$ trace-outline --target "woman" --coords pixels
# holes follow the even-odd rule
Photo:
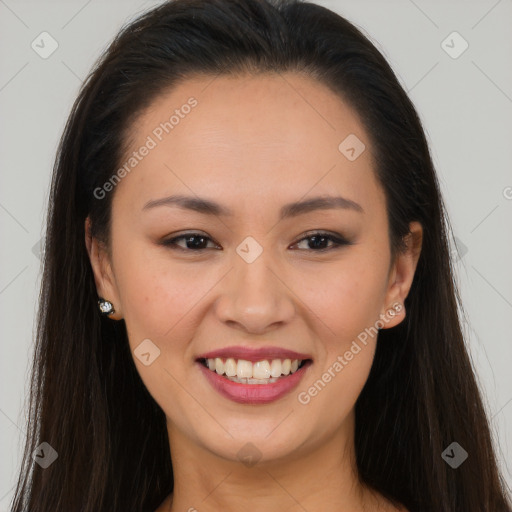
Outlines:
[[[91,511],[266,510],[493,512],[511,510],[498,470],[483,405],[463,340],[448,248],[449,225],[424,133],[415,110],[383,56],[351,23],[325,8],[308,3],[255,0],[175,0],[150,10],[121,31],[86,81],[73,108],[60,145],[51,192],[31,405],[31,420],[24,461],[13,505],[13,511]]]

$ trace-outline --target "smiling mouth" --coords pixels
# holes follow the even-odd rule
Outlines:
[[[312,361],[309,359],[264,359],[260,361],[252,362],[244,359],[228,358],[203,358],[198,360],[200,363],[211,371],[233,382],[243,384],[252,384],[257,385],[274,383],[286,378],[301,368],[307,363]]]

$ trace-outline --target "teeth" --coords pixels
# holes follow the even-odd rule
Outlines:
[[[266,384],[275,382],[279,379],[277,378],[261,379],[247,378],[243,378],[241,379],[237,377],[226,377],[230,380],[234,382],[245,384]]]
[[[236,376],[237,372],[237,365],[234,359],[232,358],[228,358],[230,359],[227,359],[224,365],[224,371],[227,377],[232,377]]]
[[[251,362],[244,360],[239,359],[237,365],[237,371],[236,375],[240,378],[252,378],[253,376],[253,366]]]
[[[270,365],[268,361],[264,360],[265,361],[260,361],[253,364],[252,367],[252,376],[256,379],[266,379],[270,377]]]
[[[282,364],[280,360],[279,359],[275,359],[274,361],[273,359],[270,365],[270,369],[271,377],[280,377],[280,376],[282,372]]]
[[[283,375],[285,376],[297,371],[303,360],[278,359],[268,360],[263,360],[253,363],[247,360],[230,358],[224,360],[220,358],[206,359],[206,364],[209,369],[220,375],[225,374],[231,381],[252,384],[264,384],[274,382]]]
[[[215,358],[215,371],[220,375],[222,375],[224,372],[224,364],[221,358]]]

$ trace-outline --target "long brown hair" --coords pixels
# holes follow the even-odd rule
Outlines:
[[[372,370],[356,405],[356,457],[361,480],[384,495],[407,506],[411,512],[511,512],[500,477],[484,408],[465,346],[457,307],[460,303],[449,252],[450,227],[423,129],[416,111],[384,57],[354,25],[325,7],[294,0],[179,0],[165,2],[140,16],[120,31],[87,78],[73,106],[58,149],[49,201],[42,282],[30,398],[30,418],[23,462],[13,503],[13,512],[46,512],[153,511],[173,488],[173,474],[164,414],[142,383],[130,352],[124,323],[101,318],[96,306],[97,294],[84,239],[84,219],[90,215],[93,235],[109,243],[112,192],[100,201],[93,192],[117,171],[127,144],[127,134],[135,119],[160,94],[193,74],[296,71],[308,74],[333,90],[359,114],[369,136],[377,163],[375,171],[386,196],[391,248],[398,250],[412,220],[421,222],[424,232],[423,246],[411,290],[405,302],[407,317],[398,327],[381,331]],[[33,462],[32,453],[44,441],[58,452],[58,459],[45,470]],[[455,470],[443,460],[441,453],[455,440],[470,456]]]

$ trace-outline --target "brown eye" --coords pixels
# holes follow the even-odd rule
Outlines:
[[[320,232],[310,233],[307,237],[303,238],[293,245],[297,245],[305,241],[307,242],[306,250],[310,250],[314,252],[320,252],[332,250],[344,245],[351,245],[350,242],[340,235],[335,235],[328,233]],[[331,242],[330,246],[326,245]]]
[[[295,243],[292,247],[306,242],[308,246],[299,250],[308,250],[314,252],[323,252],[335,249],[345,245],[351,245],[351,243],[341,235],[335,235],[331,233],[318,232],[314,232]],[[172,249],[191,252],[198,252],[206,250],[209,241],[213,242],[212,238],[200,233],[191,232],[171,238],[162,242],[163,245]]]
[[[209,237],[200,233],[189,233],[187,234],[181,235],[162,242],[164,246],[167,246],[172,249],[175,249],[187,251],[198,252],[207,249],[206,245],[208,241],[212,241]],[[182,240],[184,240],[184,244],[179,244],[177,243]]]

